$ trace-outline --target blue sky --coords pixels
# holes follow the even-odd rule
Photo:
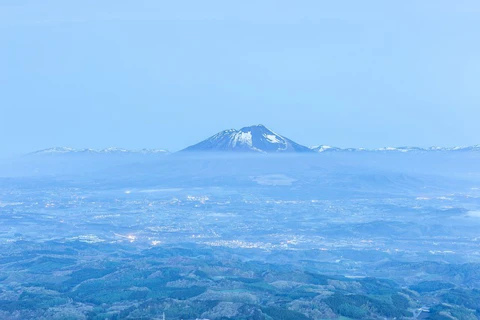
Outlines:
[[[68,1],[0,0],[0,137],[2,154],[17,154],[54,146],[88,147],[165,148],[175,151],[224,129],[260,123],[304,145],[326,144],[347,147],[468,145],[480,143],[480,40],[480,1],[356,1],[170,1],[140,0]]]

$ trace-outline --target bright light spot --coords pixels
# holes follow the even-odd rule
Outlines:
[[[130,190],[127,190],[123,193],[128,194],[132,193],[131,192]]]

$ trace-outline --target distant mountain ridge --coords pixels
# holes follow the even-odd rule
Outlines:
[[[222,131],[196,144],[179,151],[180,153],[193,152],[226,152],[261,153],[321,153],[344,152],[379,152],[383,153],[392,152],[410,153],[413,152],[467,152],[469,151],[480,152],[480,145],[457,147],[430,147],[426,148],[405,146],[401,147],[386,147],[369,149],[365,148],[342,148],[326,145],[322,145],[311,147],[307,147],[296,142],[269,129],[263,125],[257,125],[249,126],[238,129],[230,129]],[[30,155],[68,155],[73,154],[112,155],[132,155],[136,154],[153,155],[166,155],[171,153],[164,149],[149,149],[131,150],[113,147],[102,149],[77,149],[65,147],[55,147],[41,150],[30,153]]]
[[[311,153],[312,150],[272,131],[261,124],[242,128],[240,130],[232,129],[222,131],[194,145],[187,147],[179,152],[224,152],[228,151],[235,152],[273,153]]]
[[[480,151],[480,145],[469,146],[459,147],[431,147],[427,148],[415,147],[386,147],[370,149],[364,148],[341,148],[323,145],[311,147],[311,150],[318,153],[331,152],[400,152],[404,153],[411,152],[448,152],[453,151],[457,152],[466,151]]]
[[[117,154],[115,155],[126,154],[169,154],[170,152],[166,150],[162,149],[148,149],[132,150],[120,148],[113,147],[101,149],[78,149],[66,147],[55,147],[36,151],[29,154],[32,155],[45,155],[80,154],[95,154],[99,155],[106,154]]]

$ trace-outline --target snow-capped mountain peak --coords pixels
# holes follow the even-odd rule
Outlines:
[[[319,153],[326,152],[337,151],[341,149],[334,147],[326,145],[318,145],[320,146],[315,146],[311,147],[312,150]]]
[[[181,151],[194,151],[198,152],[217,151],[231,151],[254,152],[266,153],[289,152],[311,152],[310,149],[297,143],[274,132],[263,125],[259,124],[242,128],[238,130],[232,129],[222,131],[203,141],[187,148]]]

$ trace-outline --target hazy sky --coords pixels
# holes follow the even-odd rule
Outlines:
[[[480,144],[480,2],[455,0],[349,1],[248,1],[68,0],[0,0],[0,130],[1,154],[16,154],[54,146],[88,147],[165,148],[175,151],[224,129],[260,123],[304,145],[328,144],[345,147],[415,146]]]

